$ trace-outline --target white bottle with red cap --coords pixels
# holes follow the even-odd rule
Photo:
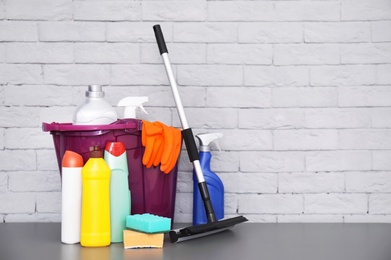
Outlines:
[[[111,171],[110,186],[110,216],[111,238],[111,242],[115,243],[118,242],[123,242],[123,232],[126,228],[126,217],[130,215],[131,207],[131,199],[128,180],[128,170],[127,157],[125,145],[121,142],[108,142],[105,149],[104,158]]]
[[[82,156],[75,152],[67,150],[64,155],[62,161],[62,200],[61,223],[61,243],[72,244],[79,243],[80,241],[81,206],[82,194],[82,176],[81,172],[84,164]]]

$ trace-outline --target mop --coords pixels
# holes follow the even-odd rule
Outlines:
[[[169,231],[170,239],[172,243],[180,242],[217,233],[229,229],[242,222],[248,221],[245,217],[239,216],[227,219],[217,220],[210,198],[208,189],[200,163],[198,151],[192,131],[188,124],[178,90],[177,84],[174,76],[168,55],[168,51],[166,45],[160,25],[155,25],[153,27],[159,50],[163,60],[166,71],[171,86],[182,128],[182,135],[185,143],[189,158],[192,164],[197,177],[198,185],[205,209],[208,223]]]

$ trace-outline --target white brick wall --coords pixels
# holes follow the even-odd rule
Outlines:
[[[125,95],[147,95],[150,101],[145,106],[150,113],[142,118],[152,121],[158,120],[176,127],[180,125],[164,68],[155,41],[152,26],[158,23],[162,26],[189,123],[196,132],[223,132],[224,136],[220,143],[222,151],[213,148],[212,168],[221,178],[225,186],[225,209],[227,217],[242,213],[253,222],[391,222],[391,4],[389,0],[297,0],[287,1],[269,0],[165,1],[55,0],[0,0],[0,222],[47,222],[60,221],[61,185],[51,136],[41,130],[41,122],[70,122],[75,108],[82,100],[86,86],[90,84],[104,84],[108,101],[114,105]],[[184,151],[180,160],[175,216],[176,222],[190,222],[192,211],[192,183],[191,166]]]

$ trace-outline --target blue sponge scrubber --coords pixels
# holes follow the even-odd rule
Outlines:
[[[127,228],[139,231],[146,233],[162,233],[167,232],[170,230],[171,226],[171,218],[163,217],[147,213],[142,214],[128,215],[126,219],[126,226]]]

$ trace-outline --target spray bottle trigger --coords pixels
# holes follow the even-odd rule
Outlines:
[[[145,109],[142,104],[138,107],[146,114],[148,114],[148,113]]]

